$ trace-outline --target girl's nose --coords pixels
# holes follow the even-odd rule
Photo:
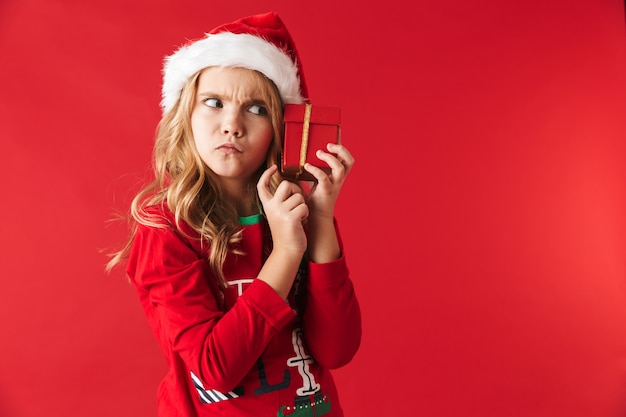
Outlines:
[[[236,138],[242,137],[244,128],[242,121],[242,117],[239,111],[235,109],[231,109],[231,110],[223,112],[224,116],[222,123],[222,134],[228,136],[232,136]]]

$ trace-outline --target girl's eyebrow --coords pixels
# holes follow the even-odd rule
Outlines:
[[[267,104],[265,100],[261,99],[258,99],[252,98],[248,101],[252,104],[256,105],[267,106]]]
[[[209,97],[219,99],[223,99],[223,96],[219,94],[208,91],[204,92],[200,92],[199,91],[198,96]]]
[[[198,97],[214,98],[223,101],[227,101],[226,97],[220,94],[208,91],[207,91],[197,93]],[[244,101],[246,103],[258,105],[267,106],[266,101],[261,98],[250,97],[246,97]]]

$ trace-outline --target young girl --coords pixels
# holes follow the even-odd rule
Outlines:
[[[299,184],[282,179],[276,164],[280,159],[283,104],[305,102],[307,93],[298,56],[288,31],[275,13],[247,17],[212,30],[206,37],[181,48],[165,60],[162,107],[163,111],[154,149],[155,180],[138,194],[131,205],[133,228],[128,244],[111,261],[108,268],[125,261],[128,276],[136,288],[150,327],[155,332],[169,369],[158,390],[159,416],[343,416],[334,382],[329,370],[347,364],[358,350],[361,334],[360,312],[334,220],[334,206],[345,179],[355,161],[346,147],[332,143],[315,154],[331,168],[330,174],[308,163],[303,168],[317,179],[307,192]]]

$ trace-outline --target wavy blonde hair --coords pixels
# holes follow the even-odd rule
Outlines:
[[[191,126],[191,115],[196,97],[197,84],[201,70],[192,76],[182,90],[179,100],[171,110],[164,114],[158,126],[153,153],[154,180],[148,184],[136,195],[131,204],[129,218],[131,224],[129,236],[122,249],[113,253],[105,268],[109,271],[127,259],[139,224],[161,228],[171,227],[162,217],[149,213],[146,209],[151,206],[166,205],[175,217],[176,228],[182,233],[180,222],[185,223],[210,245],[208,260],[213,273],[222,287],[227,286],[222,268],[228,253],[241,238],[241,227],[235,206],[224,198],[216,176],[201,159],[194,142]],[[282,103],[277,88],[273,82],[257,71],[246,70],[258,87],[262,97],[266,104],[273,128],[274,136],[268,151],[266,165],[260,167],[248,192],[253,193],[260,211],[260,204],[256,190],[256,182],[265,168],[278,163],[282,151],[283,117]],[[277,173],[272,178],[270,187],[273,192],[283,178]]]

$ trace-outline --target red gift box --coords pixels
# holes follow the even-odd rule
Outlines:
[[[318,106],[308,104],[304,105],[286,104],[284,110],[284,133],[283,150],[281,170],[285,177],[303,181],[315,181],[314,177],[302,168],[305,162],[307,162],[322,169],[326,172],[330,173],[330,168],[326,163],[315,156],[317,149],[327,151],[326,147],[327,143],[340,143],[340,109],[336,107]]]

